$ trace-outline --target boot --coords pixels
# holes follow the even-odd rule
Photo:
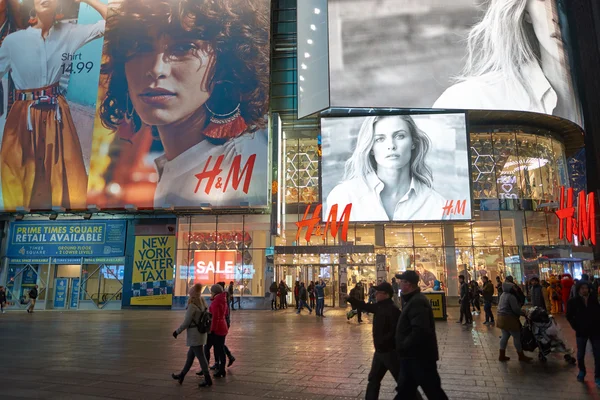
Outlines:
[[[511,359],[505,355],[506,351],[501,349],[499,351],[499,361],[504,362],[508,361]]]
[[[523,351],[521,351],[519,352],[518,353],[519,358],[518,356],[519,361],[522,361],[527,362],[532,361],[532,358],[525,355]]]
[[[232,365],[236,360],[236,358],[230,353],[231,354],[227,357],[228,359],[228,363],[227,367],[231,367]]]
[[[208,387],[212,386],[212,379],[209,372],[205,372],[203,373],[204,377],[204,381],[198,384],[200,385],[197,386],[202,387]]]
[[[218,372],[213,375],[213,377],[217,378],[221,378],[226,377],[226,373],[225,366],[224,364],[219,364],[219,368]]]

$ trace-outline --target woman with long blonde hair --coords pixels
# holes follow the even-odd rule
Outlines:
[[[212,379],[209,372],[208,363],[204,354],[204,347],[207,342],[207,333],[200,333],[197,327],[199,324],[202,313],[206,312],[208,308],[205,300],[201,297],[202,289],[202,285],[197,282],[189,291],[188,303],[184,320],[180,327],[172,333],[175,338],[185,330],[187,334],[186,344],[189,348],[185,365],[180,374],[172,374],[172,378],[176,380],[181,384],[192,366],[195,357],[199,360],[205,380],[198,385],[201,387],[207,387],[212,385]]]
[[[442,218],[445,199],[433,187],[433,175],[426,161],[431,144],[429,137],[416,124],[411,116],[407,115],[365,117],[359,132],[355,149],[350,159],[346,161],[344,178],[328,195],[326,205],[327,210],[325,215],[329,215],[332,206],[338,204],[338,210],[343,210],[347,204],[352,204],[350,220],[355,221],[433,220]]]
[[[465,66],[455,85],[447,89],[434,104],[433,108],[491,109],[529,111],[559,116],[574,122],[581,124],[580,110],[575,95],[559,23],[559,19],[555,0],[489,0],[487,9],[481,21],[472,27],[467,40],[468,54]]]

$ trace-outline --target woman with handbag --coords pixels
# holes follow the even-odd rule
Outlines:
[[[496,326],[501,329],[502,334],[500,342],[499,361],[503,362],[511,360],[506,355],[506,350],[510,336],[513,336],[513,341],[519,357],[519,361],[531,361],[532,359],[524,354],[521,343],[521,328],[520,317],[523,313],[515,292],[514,286],[510,281],[508,276],[502,285],[503,293],[500,298],[497,311]]]
[[[175,339],[181,332],[186,331],[187,335],[186,344],[189,348],[185,365],[180,374],[172,374],[172,378],[176,380],[181,384],[193,364],[194,358],[198,358],[200,363],[205,380],[199,384],[199,387],[208,387],[212,385],[212,380],[209,372],[208,363],[204,354],[204,346],[207,342],[207,333],[201,333],[199,328],[202,316],[207,310],[207,305],[204,299],[200,295],[202,291],[202,284],[196,284],[189,290],[189,295],[188,304],[184,320],[180,327],[172,333]]]

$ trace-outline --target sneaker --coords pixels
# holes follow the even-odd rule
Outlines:
[[[577,381],[580,382],[584,382],[584,380],[586,373],[580,370],[577,376]],[[596,381],[596,383],[597,385],[600,380],[600,379],[597,378]]]

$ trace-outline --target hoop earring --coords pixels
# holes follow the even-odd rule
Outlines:
[[[211,96],[217,104],[213,106],[209,106],[208,101],[204,104],[206,109],[211,115],[209,124],[203,132],[204,136],[214,139],[222,139],[226,140],[238,137],[246,131],[247,125],[240,112],[241,102],[238,95],[237,105],[231,110],[223,112],[218,107],[220,103],[232,103],[227,101],[232,99],[235,89],[229,91],[224,84],[229,84],[233,86],[233,82],[229,81],[220,81],[216,83]]]
[[[125,111],[123,119],[127,124],[131,124],[134,120],[135,110],[132,103],[131,102],[129,96],[129,92],[127,92],[126,95],[126,104]],[[130,108],[130,103],[131,105],[131,111]]]
[[[38,20],[36,16],[35,8],[32,7],[29,13],[29,17],[28,24],[33,25],[37,24]],[[33,16],[32,14],[33,12]]]

